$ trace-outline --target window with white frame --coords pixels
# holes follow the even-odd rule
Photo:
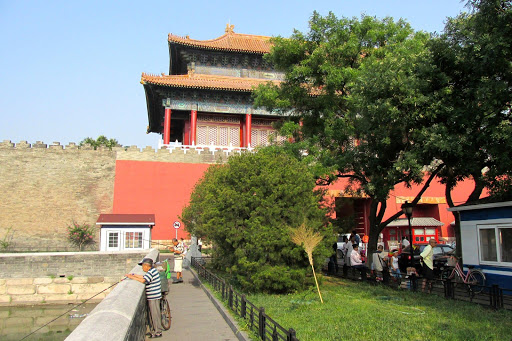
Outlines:
[[[125,232],[125,249],[131,249],[142,248],[142,237],[143,233],[141,232]]]
[[[108,247],[111,248],[118,248],[119,246],[119,232],[109,232],[108,235]]]
[[[479,244],[480,250],[480,261],[497,262],[503,262],[512,263],[512,225],[505,225],[501,226],[479,226],[478,229]]]
[[[512,226],[511,226],[507,228],[498,228],[498,233],[500,240],[500,251],[501,261],[504,262],[508,262],[512,263]]]

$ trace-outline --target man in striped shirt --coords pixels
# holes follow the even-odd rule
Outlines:
[[[127,274],[126,277],[136,280],[146,285],[146,294],[148,302],[149,312],[151,316],[152,326],[152,333],[150,337],[157,338],[162,336],[161,315],[160,311],[161,287],[161,283],[159,274],[156,268],[153,267],[153,260],[150,258],[144,258],[139,265],[142,265],[142,270],[146,273],[145,275]]]

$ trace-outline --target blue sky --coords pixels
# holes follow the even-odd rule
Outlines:
[[[101,135],[117,139],[122,145],[157,146],[158,134],[146,134],[147,115],[144,91],[140,82],[141,72],[157,74],[167,73],[169,60],[166,34],[189,35],[194,39],[212,39],[222,35],[228,21],[235,26],[235,32],[273,36],[290,36],[294,28],[304,32],[308,30],[307,22],[314,9],[324,15],[331,11],[339,17],[359,17],[362,13],[382,18],[386,16],[406,19],[417,30],[442,32],[446,18],[455,16],[464,9],[465,1],[453,0],[404,0],[270,1],[266,0],[252,1],[158,1],[97,1],[93,0],[49,1],[0,0],[0,141],[6,140],[51,143],[55,141],[65,144]]]

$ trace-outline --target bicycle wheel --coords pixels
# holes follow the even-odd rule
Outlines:
[[[443,280],[448,280],[452,274],[453,268],[445,268],[441,273],[440,277],[442,281]]]
[[[170,309],[169,304],[166,298],[162,298],[160,303],[161,315],[162,328],[167,331],[171,326],[171,313]]]
[[[471,271],[468,277],[468,282],[471,286],[471,288],[474,293],[478,293],[482,292],[483,289],[486,281],[485,276],[483,272],[479,270],[471,270]]]

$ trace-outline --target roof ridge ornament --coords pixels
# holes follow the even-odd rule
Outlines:
[[[230,33],[234,33],[234,29],[235,25],[232,25],[229,23],[226,24],[225,33],[230,34]]]

